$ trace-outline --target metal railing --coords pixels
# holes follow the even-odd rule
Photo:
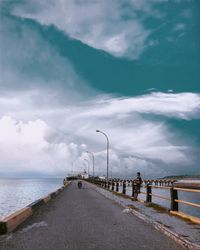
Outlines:
[[[176,187],[173,185],[174,181],[175,180],[170,180],[166,182],[161,183],[159,179],[159,181],[154,180],[152,181],[146,181],[142,182],[146,184],[145,185],[146,192],[140,191],[140,194],[146,195],[146,199],[142,201],[149,203],[152,203],[152,197],[155,197],[161,199],[166,200],[170,202],[170,211],[179,211],[179,203],[189,206],[194,206],[192,207],[200,208],[200,204],[179,199],[178,198],[178,193],[181,192],[186,192],[199,193],[200,195],[200,190],[196,189],[193,189]],[[101,180],[94,180],[90,179],[89,182],[91,182],[103,188],[105,188],[112,191],[126,195],[127,195],[127,191],[131,192],[131,197],[135,197],[136,187],[136,183],[132,180],[127,180],[113,179],[108,181],[108,182]],[[153,189],[162,189],[169,190],[171,194],[167,197],[159,194],[152,193]]]

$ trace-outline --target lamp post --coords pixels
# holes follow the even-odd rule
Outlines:
[[[72,175],[75,175],[74,166],[74,164],[76,160],[73,160],[72,163]]]
[[[109,171],[109,140],[107,135],[103,132],[99,130],[96,130],[96,132],[101,133],[106,137],[107,141],[107,183],[108,181],[109,173],[108,175]]]
[[[88,178],[89,176],[89,161],[87,159],[83,159],[87,162],[88,166]]]
[[[93,179],[94,177],[94,156],[93,152],[89,151],[86,151],[87,153],[92,155],[93,165]]]

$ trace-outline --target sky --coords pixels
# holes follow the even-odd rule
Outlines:
[[[0,176],[28,178],[45,177],[62,177],[69,173],[76,173],[88,168],[85,159],[89,160],[91,174],[92,172],[92,158],[85,151],[93,151],[95,159],[95,174],[106,175],[106,137],[96,132],[96,128],[106,133],[110,142],[109,176],[124,177],[134,177],[139,170],[144,178],[149,178],[187,174],[200,174],[200,73],[200,1],[196,0],[30,0],[0,0],[0,160]]]

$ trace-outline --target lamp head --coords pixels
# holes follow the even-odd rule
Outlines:
[[[96,130],[96,132],[101,132],[98,130]]]

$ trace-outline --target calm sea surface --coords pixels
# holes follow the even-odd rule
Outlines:
[[[4,217],[28,205],[32,202],[48,194],[53,191],[62,186],[62,179],[0,179],[0,218]]]

